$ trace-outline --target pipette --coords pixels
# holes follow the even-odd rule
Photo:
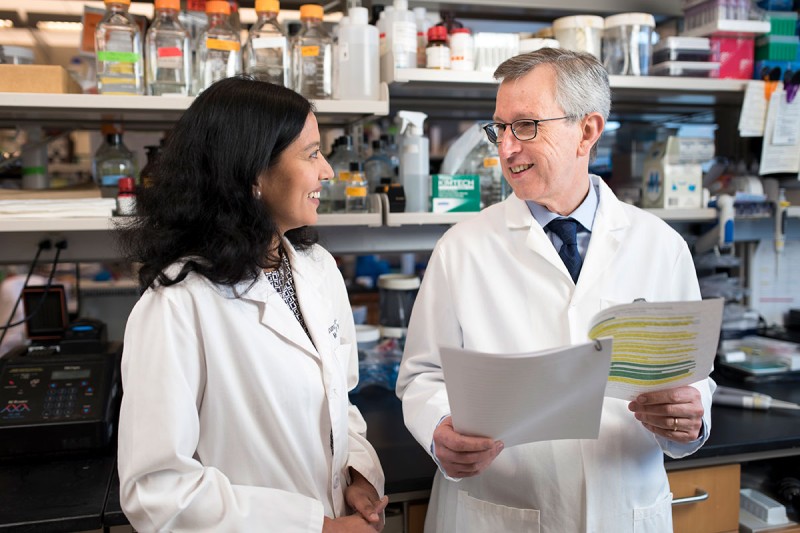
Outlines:
[[[766,410],[770,408],[774,408],[800,410],[800,405],[795,403],[781,400],[777,400],[768,395],[747,390],[738,389],[729,387],[719,386],[714,393],[713,398],[713,404],[726,405],[751,409]]]

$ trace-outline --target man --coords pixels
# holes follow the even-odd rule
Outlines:
[[[426,532],[596,532],[671,531],[671,497],[662,456],[681,457],[696,451],[709,436],[712,381],[641,395],[633,403],[605,397],[599,436],[596,440],[561,440],[520,445],[504,450],[500,441],[456,433],[452,425],[438,349],[442,344],[495,353],[531,352],[586,341],[590,318],[603,308],[641,298],[651,302],[700,299],[700,294],[691,256],[685,241],[659,218],[619,201],[601,179],[588,173],[588,166],[610,110],[610,92],[607,73],[592,55],[547,48],[507,60],[494,73],[501,82],[497,95],[494,122],[485,128],[490,140],[497,143],[504,174],[515,194],[448,231],[436,245],[413,310],[396,392],[403,402],[405,422],[412,434],[432,455],[438,466],[426,522]],[[564,234],[558,224],[574,228]],[[550,222],[555,219],[572,219],[576,222]]]

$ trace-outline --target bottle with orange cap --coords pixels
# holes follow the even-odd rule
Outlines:
[[[255,9],[258,18],[249,31],[244,51],[244,63],[246,71],[258,79],[285,86],[289,85],[289,65],[287,41],[286,35],[277,21],[277,16],[279,12],[279,0],[256,0]]]
[[[144,74],[143,42],[140,28],[128,11],[131,0],[104,0],[106,11],[105,15],[97,25],[95,32],[95,48],[97,68],[97,81],[98,93],[103,94],[128,95],[143,95],[145,91]]]
[[[189,33],[179,21],[178,16],[180,9],[180,0],[155,0],[155,13],[154,20],[146,34],[146,77],[148,94],[153,95],[174,94],[189,95],[191,75],[190,62],[191,54]]]
[[[309,99],[332,99],[333,73],[332,48],[334,42],[322,25],[323,13],[323,6],[315,4],[305,4],[300,6],[301,29],[292,42],[292,65],[293,89]]]
[[[200,36],[198,42],[196,87],[194,91],[197,94],[218,80],[233,76],[242,71],[241,47],[239,36],[229,23],[230,5],[226,0],[208,0],[206,4],[206,13],[208,17],[208,27]]]

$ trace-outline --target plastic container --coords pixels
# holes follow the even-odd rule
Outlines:
[[[25,65],[29,65],[34,63],[34,53],[32,49],[25,47],[4,45],[0,45],[0,63],[4,64]]]
[[[705,26],[713,26],[722,20],[740,20],[738,21],[750,20],[750,4],[749,0],[707,0],[684,8],[684,31],[688,31]]]
[[[180,4],[179,0],[155,0],[155,19],[147,32],[145,42],[147,55],[146,72],[147,92],[151,95],[173,94],[186,96],[190,94],[191,70],[191,53],[189,33],[179,21]]]
[[[652,33],[655,27],[655,20],[652,15],[645,13],[623,13],[605,18],[605,31],[602,38],[603,48],[603,64],[610,75],[623,75],[644,76],[648,75],[652,59]]]
[[[348,213],[368,213],[367,191],[368,185],[362,169],[361,161],[352,161],[349,165],[349,180],[346,185],[345,190],[345,211]]]
[[[705,37],[682,37],[670,36],[660,41],[653,49],[653,64],[675,61],[692,61],[705,62],[709,61],[711,54],[711,49],[710,40]]]
[[[729,37],[723,36],[712,36],[710,40],[712,52],[711,56],[711,60],[720,63],[720,68],[716,77],[728,79],[748,79],[752,78],[754,58],[754,39],[750,37],[745,37],[733,36]]]
[[[798,48],[800,45],[800,37],[796,36],[774,35],[767,35],[759,37],[756,41],[755,54],[755,60],[793,61],[797,58],[798,52]]]
[[[369,357],[369,353],[377,347],[381,334],[380,328],[378,326],[370,325],[356,325],[356,338],[358,350],[359,360],[364,360]]]
[[[208,27],[200,36],[198,40],[198,74],[197,85],[193,88],[194,92],[199,93],[216,81],[236,75],[242,71],[241,48],[239,36],[230,24],[230,7],[227,1],[217,0],[209,0],[206,4],[206,12],[209,23]]]
[[[770,21],[770,30],[769,35],[778,36],[794,36],[798,20],[798,13],[794,11],[770,11],[765,14],[765,18]]]
[[[659,76],[694,77],[716,77],[715,75],[719,71],[719,62],[680,61],[668,61],[656,64],[652,68],[652,76]]]
[[[473,71],[475,68],[474,53],[474,41],[469,28],[455,28],[450,35],[450,66],[451,70],[468,71]]]
[[[95,31],[95,49],[97,65],[97,88],[99,94],[124,95],[143,95],[145,91],[143,45],[143,38],[138,25],[128,11],[130,0],[105,0],[106,11]]]
[[[407,328],[414,302],[420,286],[420,280],[416,275],[394,274],[383,274],[378,277],[380,317],[380,325],[385,328]]]
[[[503,33],[479,32],[474,35],[475,70],[483,72],[493,73],[500,64],[507,59],[519,54],[519,35],[515,33]]]
[[[443,26],[432,26],[428,31],[426,53],[426,68],[433,69],[450,69],[450,49],[447,43],[447,29]]]
[[[243,53],[244,67],[245,71],[257,79],[284,86],[289,86],[289,58],[287,37],[277,20],[280,7],[278,0],[256,0],[255,5],[257,19],[249,31]]]
[[[600,60],[601,56],[602,37],[604,29],[604,20],[601,16],[589,15],[575,15],[554,19],[553,24],[553,30],[556,38],[562,47],[571,50],[589,52]]]
[[[379,34],[376,27],[368,24],[368,10],[363,7],[351,7],[348,11],[350,23],[339,28],[337,51],[338,83],[335,97],[339,99],[360,100],[378,100],[380,96],[379,90],[380,82]]]
[[[323,11],[322,6],[314,4],[305,4],[300,7],[300,13],[302,28],[293,40],[291,44],[293,89],[309,99],[331,99],[333,95],[332,39],[322,25]]]

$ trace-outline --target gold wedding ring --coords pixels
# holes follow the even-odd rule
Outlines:
[[[677,431],[678,427],[677,417],[673,417],[673,426],[672,430],[673,432]]]

